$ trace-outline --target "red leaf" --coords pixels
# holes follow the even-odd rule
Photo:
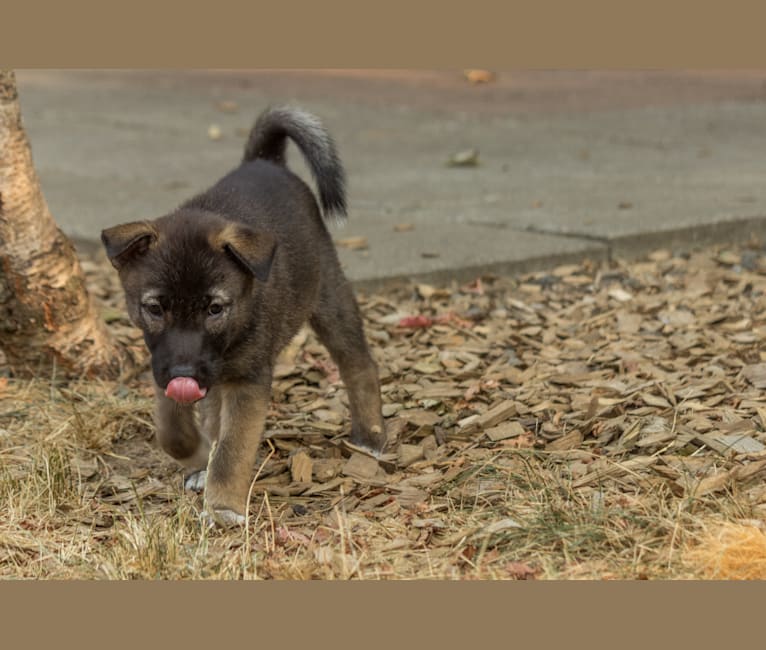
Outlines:
[[[431,326],[434,321],[430,317],[422,315],[416,315],[418,316],[405,317],[400,320],[398,324],[399,327],[414,328],[426,328]]]
[[[476,547],[470,544],[463,549],[462,549],[459,555],[459,560],[464,563],[468,563],[472,562],[476,554]]]
[[[524,580],[535,579],[537,571],[524,562],[511,562],[506,565],[506,569],[508,572],[510,577],[520,580]]]
[[[302,533],[296,531],[290,530],[285,526],[281,526],[276,529],[277,537],[277,541],[283,544],[291,541],[296,542],[304,546],[309,546],[311,541],[307,536]]]
[[[463,396],[463,400],[466,402],[470,402],[482,389],[482,386],[480,382],[478,382],[468,387]]]

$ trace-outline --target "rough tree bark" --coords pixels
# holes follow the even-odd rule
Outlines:
[[[84,276],[72,243],[56,226],[41,191],[26,134],[23,128],[14,72],[0,69],[0,345],[13,374],[28,375],[49,369],[54,365],[66,375],[113,375],[119,371],[123,358],[120,349],[112,339],[97,313],[85,287]]]

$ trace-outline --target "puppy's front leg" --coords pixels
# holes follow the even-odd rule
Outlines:
[[[218,440],[220,429],[220,423],[221,403],[219,387],[214,386],[209,389],[205,398],[195,404],[199,417],[199,430],[204,443],[204,462],[186,475],[184,484],[186,489],[200,494],[204,492],[204,488],[211,445]]]
[[[208,454],[210,447],[208,440],[202,437],[195,422],[193,408],[189,405],[181,405],[166,397],[163,390],[155,384],[155,407],[154,418],[156,426],[156,437],[162,449],[181,464],[188,472],[193,473],[203,469],[208,461]]]
[[[211,451],[206,480],[205,501],[207,514],[219,525],[228,526],[244,523],[244,516],[247,506],[247,497],[257,454],[264,430],[270,395],[270,382],[253,383],[233,383],[220,386],[220,397],[221,403],[219,436]]]

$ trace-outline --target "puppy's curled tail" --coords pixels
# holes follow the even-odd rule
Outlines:
[[[274,107],[266,110],[260,115],[251,131],[245,148],[244,161],[263,159],[282,165],[286,164],[285,152],[288,138],[294,141],[305,157],[317,184],[320,201],[325,217],[334,213],[342,217],[346,217],[345,174],[334,143],[329,134],[316,116],[294,107]]]

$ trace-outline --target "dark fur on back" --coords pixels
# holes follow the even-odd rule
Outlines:
[[[245,162],[260,159],[268,160],[283,166],[286,164],[286,152],[287,138],[292,139],[300,149],[307,161],[317,184],[319,196],[325,217],[335,214],[342,217],[346,216],[345,173],[332,138],[316,117],[299,109],[286,107],[270,108],[259,116],[251,132],[246,145],[244,157]]]

